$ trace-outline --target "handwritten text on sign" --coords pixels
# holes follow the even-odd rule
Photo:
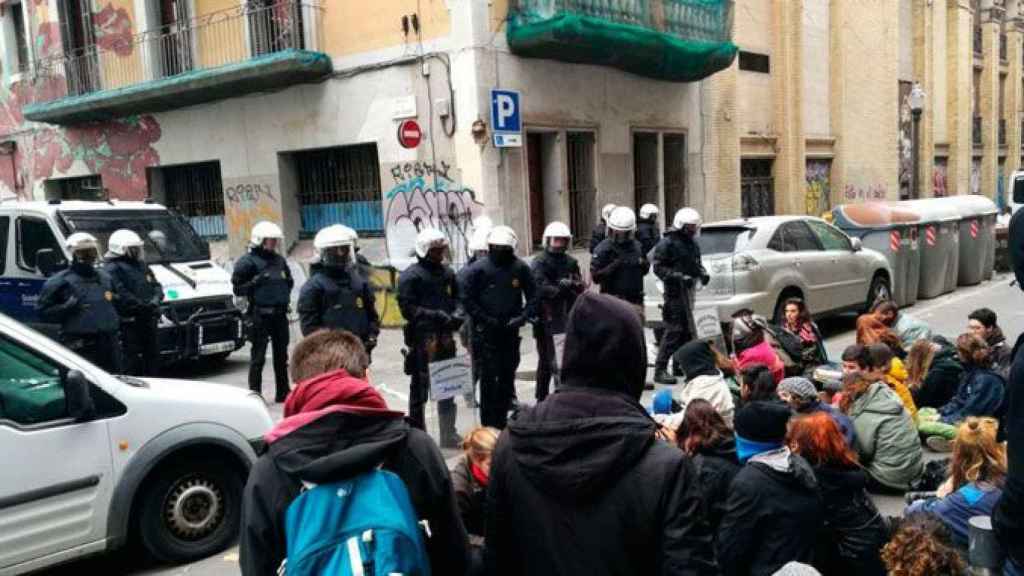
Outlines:
[[[432,362],[428,366],[430,382],[430,395],[432,400],[437,401],[453,398],[457,395],[472,392],[472,372],[471,361],[468,356],[457,356],[450,359]]]

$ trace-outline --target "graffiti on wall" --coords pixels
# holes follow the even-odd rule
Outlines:
[[[943,157],[936,157],[933,166],[933,197],[945,197],[949,195],[948,182],[947,158]]]
[[[266,220],[278,223],[282,222],[281,204],[273,190],[274,176],[250,177],[234,179],[224,179],[225,217],[227,232],[230,243],[230,254],[238,254],[245,250],[252,227],[259,221]]]
[[[93,16],[93,21],[97,46],[101,49],[111,51],[122,57],[131,55],[133,50],[132,35],[132,23],[131,18],[126,9],[122,7],[115,7],[109,3]]]
[[[980,194],[981,190],[981,158],[973,158],[971,163],[969,187],[969,194]]]
[[[0,196],[32,197],[46,179],[82,174],[98,174],[111,197],[125,199],[143,199],[147,194],[146,168],[160,163],[159,155],[154,146],[160,139],[162,134],[159,122],[150,115],[123,118],[111,121],[61,128],[51,125],[26,124],[22,110],[27,104],[57,100],[68,95],[65,80],[60,76],[41,76],[33,79],[17,82],[0,89],[0,139],[17,143],[13,159],[0,157]],[[29,7],[33,15],[28,20],[39,23],[32,38],[37,57],[44,58],[62,53],[59,29],[40,8],[45,2],[38,0]],[[130,18],[123,8],[114,9],[109,3],[96,14],[97,38],[103,35],[130,40]]]
[[[831,160],[808,160],[806,166],[805,213],[808,215],[819,216],[831,209],[831,184],[830,180]]]
[[[912,116],[909,99],[913,84],[907,81],[899,81],[899,186],[900,198],[911,198],[911,193],[913,165]]]
[[[844,198],[846,202],[869,201],[876,201],[885,200],[887,196],[887,192],[885,186],[881,185],[873,185],[865,187],[858,187],[849,183],[844,190]]]
[[[397,164],[384,172],[392,177],[391,188],[384,194],[385,214],[385,231],[388,258],[392,265],[401,270],[405,268],[414,261],[415,238],[419,231],[428,227],[434,227],[443,232],[449,240],[451,257],[454,265],[459,266],[465,263],[469,258],[468,242],[472,232],[473,219],[483,214],[484,205],[477,201],[473,190],[458,183],[449,164],[443,161],[435,164],[421,161]]]

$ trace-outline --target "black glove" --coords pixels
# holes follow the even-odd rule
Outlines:
[[[574,281],[570,278],[564,278],[559,280],[558,284],[560,289],[567,292],[574,290]]]
[[[710,282],[710,277],[706,272],[701,274],[700,279],[702,285],[705,286]]]
[[[521,328],[525,325],[527,320],[525,316],[521,315],[513,318],[508,321],[506,327],[512,330],[517,330]]]

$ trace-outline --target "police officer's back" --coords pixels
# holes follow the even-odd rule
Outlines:
[[[249,300],[248,314],[252,323],[252,351],[249,378],[250,390],[262,393],[262,374],[268,342],[272,342],[273,359],[276,389],[275,401],[283,403],[289,391],[287,368],[287,351],[289,332],[287,315],[293,281],[287,262],[277,251],[284,237],[281,229],[274,223],[263,221],[253,226],[250,250],[235,263],[232,279],[234,293]]]
[[[648,203],[643,205],[639,211],[639,219],[637,225],[636,239],[640,242],[644,255],[649,255],[651,251],[661,239],[662,235],[658,227],[658,221],[659,210],[656,205]]]
[[[361,338],[368,352],[375,348],[380,328],[372,286],[359,270],[359,264],[352,259],[355,252],[356,232],[350,228],[340,225],[333,225],[321,230],[313,240],[317,260],[311,267],[312,274],[300,291],[298,307],[302,332],[304,336],[320,329],[346,330]]]
[[[164,295],[162,287],[153,274],[144,258],[144,242],[133,230],[121,229],[113,233],[108,240],[108,251],[105,257],[104,270],[110,275],[117,291],[116,307],[121,317],[123,342],[123,359],[127,373],[138,375],[157,372],[161,359],[157,342],[157,324],[160,307]]]
[[[62,343],[108,371],[118,373],[122,371],[119,333],[120,321],[114,302],[117,295],[114,283],[109,275],[96,267],[99,257],[99,246],[94,236],[80,232],[67,237],[66,245],[72,255],[72,262],[69,268],[49,278],[44,284],[36,305],[38,312],[44,321],[61,324],[60,339]]]
[[[644,277],[651,268],[639,242],[634,238],[636,227],[635,215],[629,207],[617,207],[609,217],[609,236],[597,248],[591,261],[591,277],[601,288],[601,292],[618,297],[642,308],[644,295]]]

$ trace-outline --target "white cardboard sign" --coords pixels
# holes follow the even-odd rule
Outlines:
[[[430,382],[430,400],[437,401],[449,399],[461,394],[472,392],[472,367],[470,358],[464,354],[453,358],[429,363],[428,367]]]

